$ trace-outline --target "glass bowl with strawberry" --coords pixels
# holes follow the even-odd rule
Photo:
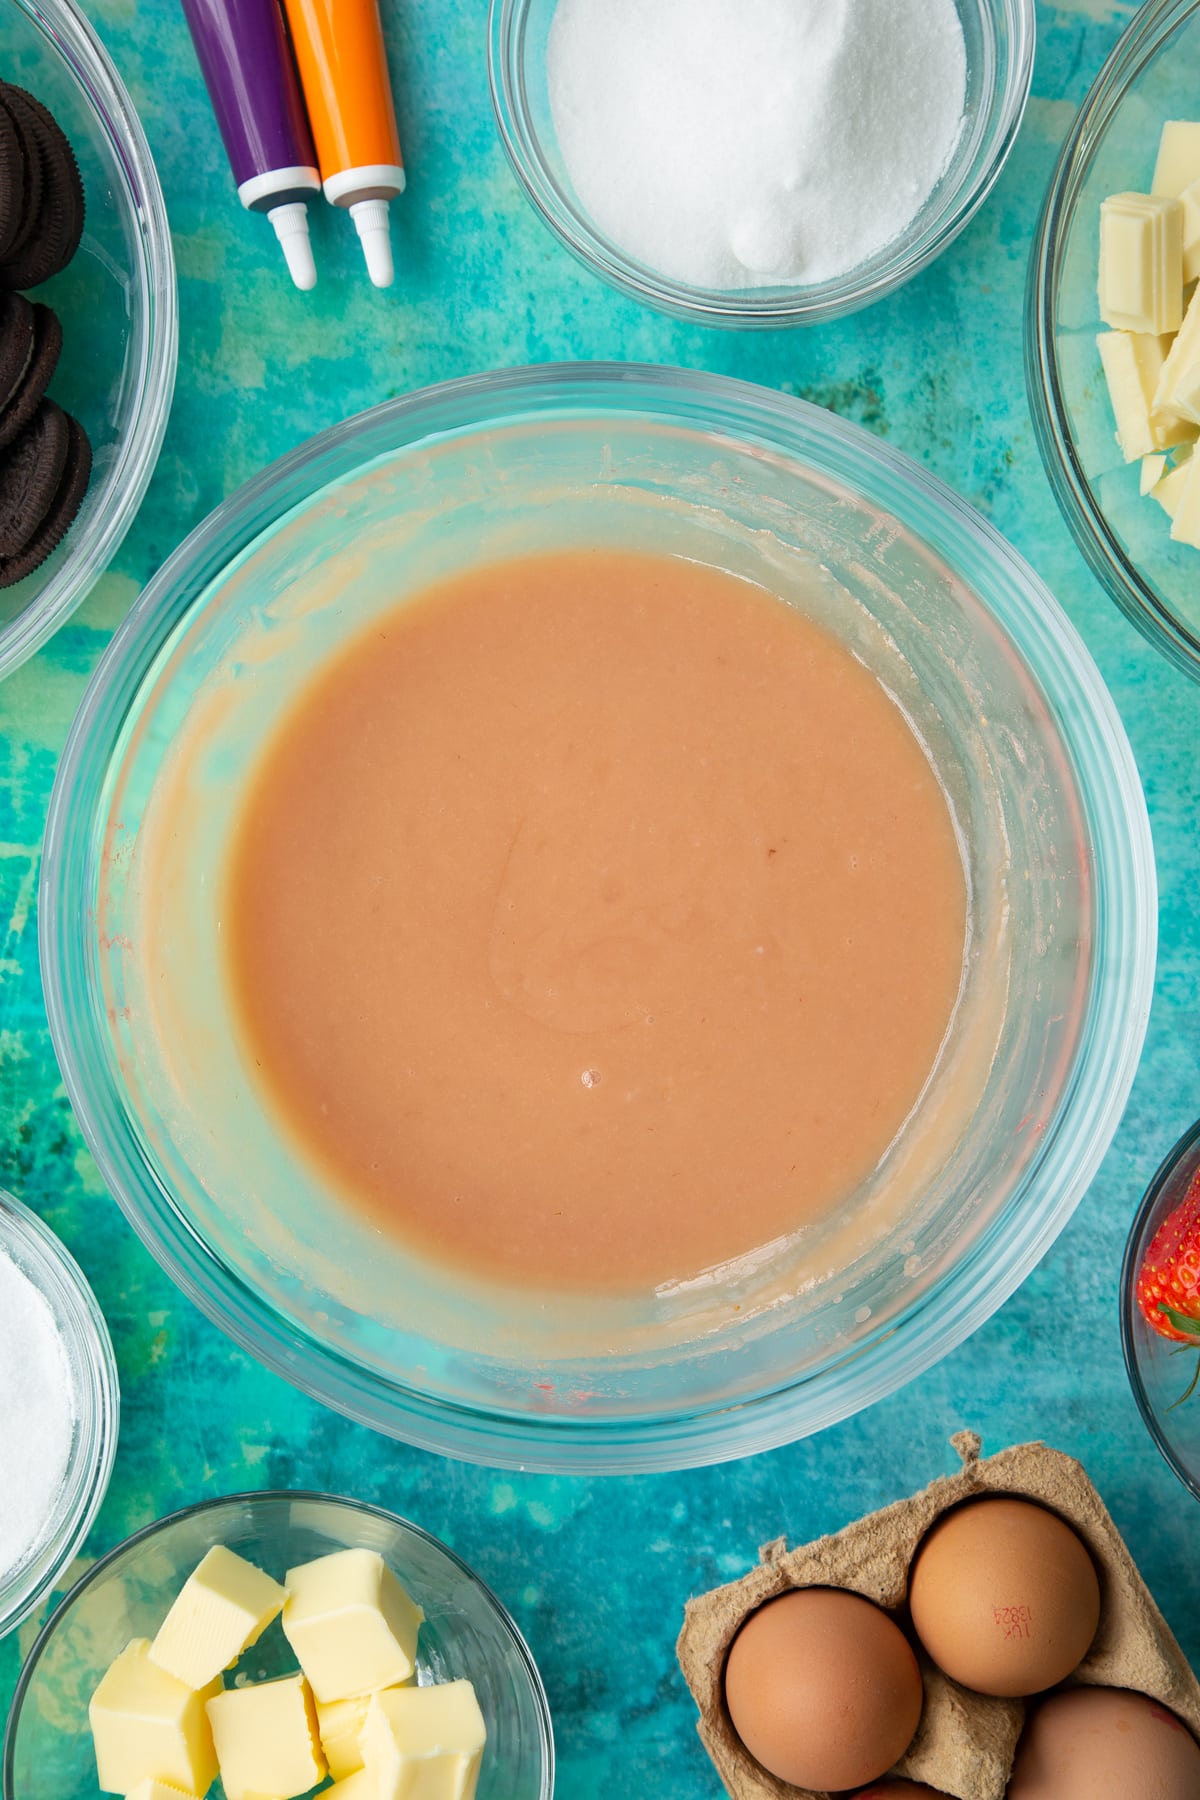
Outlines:
[[[1152,1180],[1130,1231],[1122,1273],[1122,1340],[1129,1379],[1144,1420],[1165,1459],[1193,1494],[1200,1500],[1200,1125],[1198,1121],[1174,1146]]]

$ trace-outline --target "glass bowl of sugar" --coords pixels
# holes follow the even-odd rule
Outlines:
[[[13,1629],[36,1608],[83,1543],[107,1490],[117,1445],[119,1408],[118,1378],[110,1339],[101,1311],[80,1269],[47,1225],[11,1195],[0,1190],[0,1443],[4,1443],[4,1503],[0,1510],[0,1637]],[[20,1444],[20,1456],[7,1455],[7,1447]]]
[[[1035,41],[1035,0],[774,0],[664,0],[649,10],[638,0],[490,0],[489,74],[499,132],[521,185],[554,232],[593,272],[627,294],[670,314],[714,326],[770,327],[817,322],[864,307],[904,283],[942,252],[988,197],[1016,136],[1030,89]]]

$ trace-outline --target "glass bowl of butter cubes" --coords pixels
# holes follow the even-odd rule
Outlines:
[[[4,1741],[3,1800],[93,1800],[98,1791],[143,1800],[284,1800],[315,1793],[346,1800],[550,1800],[554,1783],[553,1739],[545,1694],[529,1650],[501,1603],[450,1550],[414,1525],[377,1508],[325,1494],[273,1492],[208,1501],[157,1523],[123,1543],[84,1576],[38,1637],[21,1676]]]
[[[1200,678],[1200,316],[1200,0],[1146,0],[1109,59],[1080,110],[1052,180],[1030,266],[1026,344],[1027,379],[1037,438],[1057,500],[1090,566],[1129,618],[1173,663]]]

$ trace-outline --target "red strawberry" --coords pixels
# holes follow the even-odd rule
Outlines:
[[[1178,1342],[1200,1346],[1200,1170],[1196,1171],[1183,1200],[1161,1224],[1146,1254],[1137,1281],[1137,1299],[1143,1315],[1156,1332]]]

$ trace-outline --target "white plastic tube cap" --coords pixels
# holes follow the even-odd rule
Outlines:
[[[394,266],[390,235],[389,210],[388,201],[381,199],[365,199],[351,204],[349,210],[362,244],[369,276],[373,284],[380,289],[392,286],[394,279]]]
[[[304,202],[290,202],[271,209],[268,214],[284,253],[289,271],[296,287],[302,291],[309,291],[316,285],[317,275],[310,239],[307,207]]]

